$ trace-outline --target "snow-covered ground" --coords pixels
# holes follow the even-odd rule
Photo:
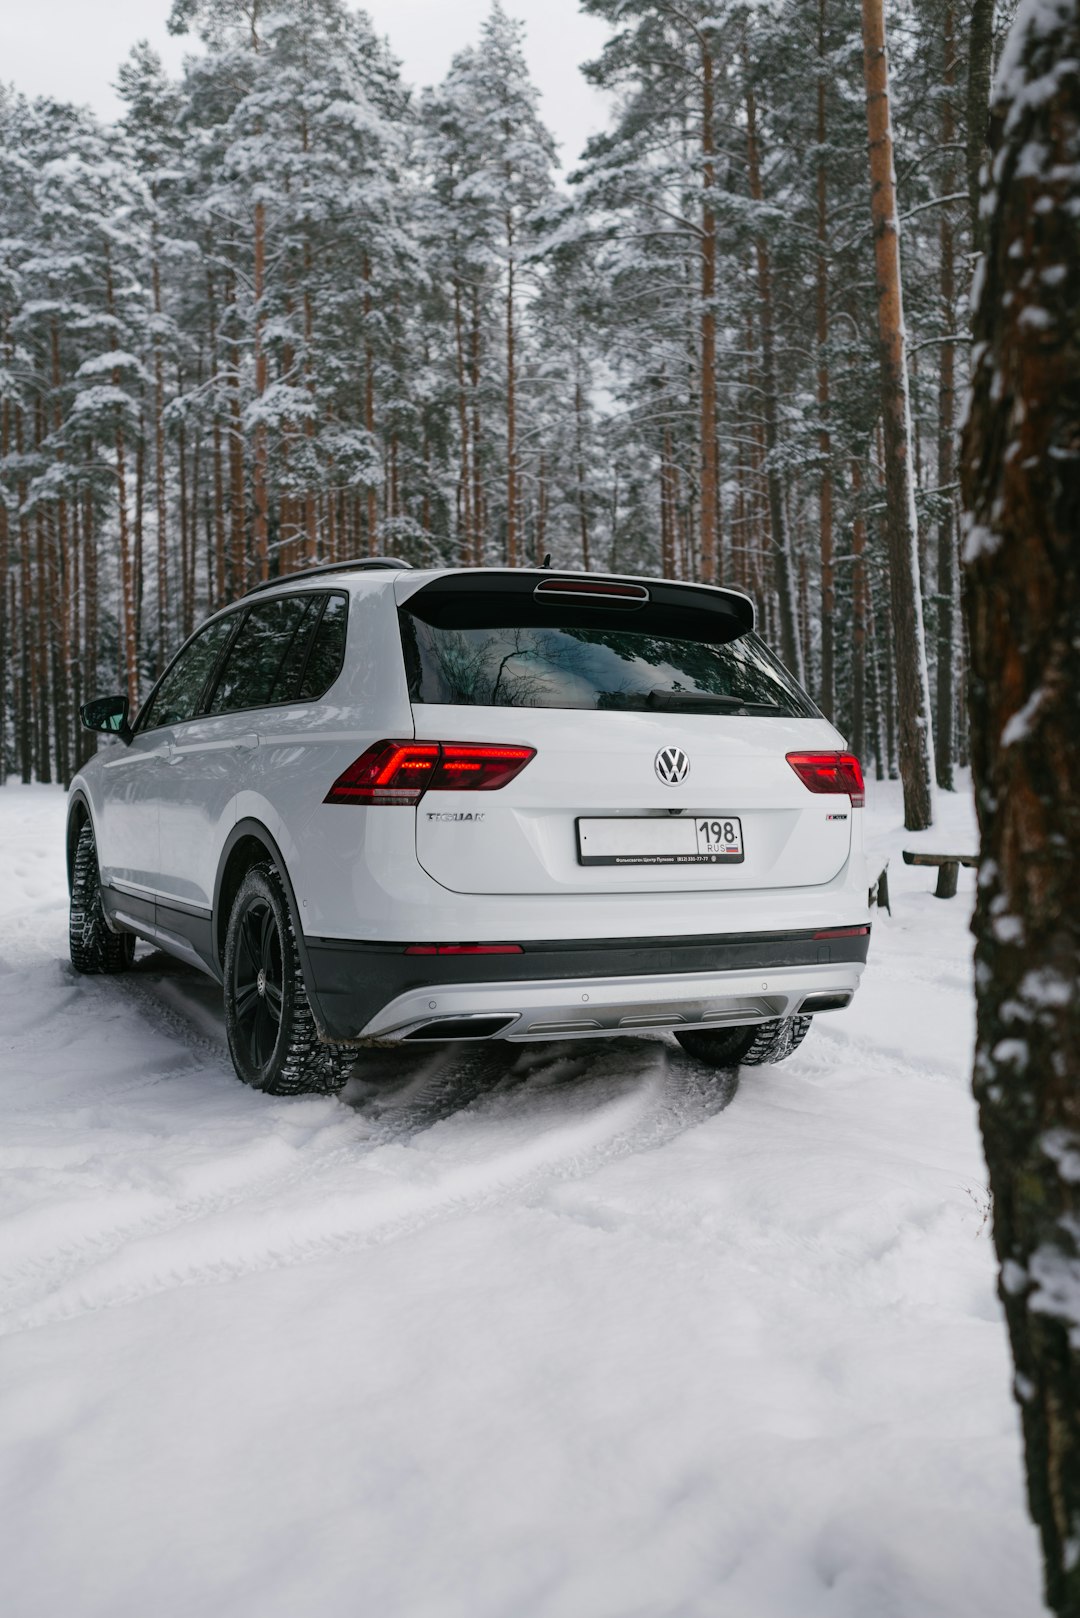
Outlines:
[[[982,1160],[971,1098],[970,871],[952,902],[933,898],[933,872],[905,868],[898,791],[870,784],[874,866],[889,856],[894,915],[876,920],[870,969],[852,1011],[819,1019],[795,1059],[744,1074],[736,1097],[665,1038],[378,1056],[394,1092],[376,1103],[354,1084],[343,1099],[274,1100],[243,1089],[230,1074],[213,985],[147,951],[127,979],[76,980],[66,963],[61,792],[10,785],[0,793],[0,1602],[5,1618],[889,1618],[1032,1618],[1042,1611],[1035,1538],[1024,1514],[1020,1447],[988,1230]],[[927,846],[975,847],[969,801],[949,798]]]

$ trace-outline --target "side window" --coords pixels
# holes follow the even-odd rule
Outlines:
[[[308,594],[276,598],[254,605],[249,609],[238,635],[226,658],[209,707],[211,715],[267,706],[291,698],[314,618],[323,597]]]
[[[328,597],[311,646],[303,672],[299,694],[300,700],[313,700],[323,695],[339,676],[344,658],[347,622],[348,597],[334,593]]]
[[[235,626],[236,614],[231,614],[224,618],[213,621],[184,648],[166,673],[154,694],[139,727],[141,731],[190,720],[199,712],[200,699],[218,658]]]

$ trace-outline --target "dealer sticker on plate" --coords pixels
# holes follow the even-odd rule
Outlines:
[[[712,815],[696,817],[610,817],[577,819],[578,858],[581,865],[678,865],[742,863],[744,858],[741,820],[733,816]]]

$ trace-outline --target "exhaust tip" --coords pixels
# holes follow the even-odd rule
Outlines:
[[[431,1041],[474,1040],[494,1038],[516,1020],[516,1014],[504,1015],[481,1015],[452,1016],[426,1023],[408,1033],[405,1038],[408,1042]]]
[[[836,991],[812,994],[804,998],[799,1007],[799,1014],[807,1015],[846,1008],[850,1003],[854,995],[849,991]]]

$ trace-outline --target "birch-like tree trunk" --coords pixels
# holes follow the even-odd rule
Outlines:
[[[862,14],[871,186],[871,199],[878,298],[878,323],[886,497],[886,535],[888,544],[893,648],[897,685],[900,772],[903,784],[906,829],[919,830],[928,827],[933,819],[931,712],[921,593],[899,243],[883,0],[862,0]]]
[[[1062,1618],[1080,1618],[1080,911],[1080,750],[1076,738],[1080,701],[1080,0],[1022,6],[1005,51],[999,81],[984,278],[976,316],[973,397],[963,445],[965,555],[971,664],[971,744],[981,835],[981,863],[975,919],[978,1014],[975,1083],[994,1205],[994,1232],[1025,1441],[1030,1509],[1042,1537],[1048,1604]]]

